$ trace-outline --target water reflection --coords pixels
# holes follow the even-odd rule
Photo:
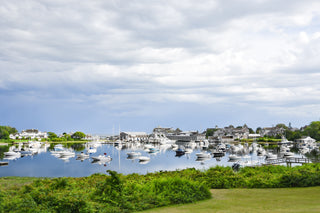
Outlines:
[[[1,161],[9,162],[9,165],[0,168],[0,176],[40,176],[49,177],[72,176],[77,177],[90,175],[94,173],[106,173],[105,167],[123,174],[136,173],[145,174],[145,173],[163,170],[172,170],[188,168],[206,169],[210,167],[218,165],[223,166],[231,166],[237,163],[241,166],[251,166],[260,165],[269,160],[287,158],[306,157],[319,162],[319,147],[294,147],[293,144],[272,145],[264,146],[256,143],[248,144],[209,144],[189,142],[181,142],[173,144],[139,143],[126,143],[104,144],[100,142],[57,144],[44,144],[39,142],[31,143],[21,143],[14,146],[0,148]]]

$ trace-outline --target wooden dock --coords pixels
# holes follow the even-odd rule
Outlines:
[[[269,159],[271,160],[266,159],[264,164],[262,165],[273,165],[285,163],[288,165],[286,166],[290,166],[293,164],[291,163],[302,164],[311,163],[311,161],[309,159],[305,158],[280,158],[276,159]]]

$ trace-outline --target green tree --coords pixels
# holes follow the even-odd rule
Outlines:
[[[213,136],[214,130],[212,129],[207,129],[206,132],[206,138],[210,137],[208,136]]]
[[[74,133],[74,135],[73,133],[71,137],[74,139],[80,139],[80,140],[85,138],[87,136],[82,132],[78,131]]]
[[[64,138],[68,141],[74,140],[73,139],[70,134],[64,133],[63,134],[63,138]]]
[[[290,129],[286,129],[285,132],[285,136],[289,141],[293,141],[302,137],[302,132],[300,130],[292,131]]]
[[[318,141],[320,141],[320,121],[314,121],[308,126],[307,126],[303,132],[303,135],[309,136],[317,140]]]
[[[178,127],[175,131],[177,133],[183,132],[182,131],[182,129],[181,131]]]
[[[280,123],[281,124],[277,124],[276,127],[278,128],[282,128],[286,130],[287,129],[289,128],[284,124]]]
[[[58,137],[54,132],[48,132],[47,135],[48,133],[48,138],[52,140]]]
[[[4,129],[4,131],[3,129],[0,133],[0,139],[9,139],[9,132],[8,131]]]
[[[260,133],[260,132],[262,128],[261,127],[257,127],[256,132],[257,134]]]
[[[251,128],[249,128],[249,132],[250,134],[254,134],[255,133],[253,129]]]
[[[9,135],[12,134],[19,132],[16,130],[17,129],[9,126],[0,126],[0,139],[9,139]]]

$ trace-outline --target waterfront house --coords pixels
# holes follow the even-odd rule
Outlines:
[[[316,147],[316,140],[308,136],[307,137],[303,137],[299,139],[296,139],[295,142],[297,148],[309,148],[314,149],[312,148]]]
[[[234,140],[235,139],[239,139],[239,140],[243,139],[247,139],[249,135],[249,129],[245,123],[243,126],[236,127],[236,128],[232,125],[227,126],[229,127],[219,128],[214,128],[213,137],[211,138],[218,138],[222,139],[223,136],[225,140],[229,141],[229,142]]]
[[[46,138],[44,139],[48,138],[48,136],[47,132],[42,132],[36,129],[28,129],[21,131],[21,133],[10,134],[10,139],[20,139],[24,138],[28,139],[26,138],[33,139],[41,139]]]
[[[180,132],[170,133],[166,136],[171,140],[178,141],[188,142],[193,141],[193,142],[197,141],[201,141],[205,140],[205,134],[201,133],[200,133],[197,131],[187,131],[183,132]]]
[[[279,135],[283,135],[285,131],[285,129],[281,127],[265,127],[267,128],[262,128],[259,133],[263,138],[265,136],[270,137],[275,137]]]
[[[120,140],[129,141],[146,141],[148,138],[148,134],[144,132],[121,132],[120,135]]]

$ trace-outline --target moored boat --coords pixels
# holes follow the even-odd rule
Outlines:
[[[21,156],[21,153],[20,152],[8,151],[9,152],[4,152],[4,155],[8,157],[11,156],[17,157]]]
[[[229,156],[229,160],[233,161],[241,159],[241,157],[237,155],[232,154],[230,155]]]
[[[199,152],[201,153],[196,153],[196,156],[199,158],[210,158],[211,157],[210,153],[204,152]]]
[[[150,157],[145,156],[141,156],[137,159],[139,159],[139,161],[149,161],[150,159]]]
[[[89,158],[89,154],[86,154],[82,152],[79,154],[77,154],[77,157],[80,159],[84,159]]]
[[[113,159],[109,156],[106,156],[106,153],[103,154],[105,155],[94,156],[90,157],[95,161],[100,161],[107,162],[112,160]]]
[[[139,152],[129,152],[127,153],[128,157],[130,157],[131,158],[140,156],[142,154]]]

